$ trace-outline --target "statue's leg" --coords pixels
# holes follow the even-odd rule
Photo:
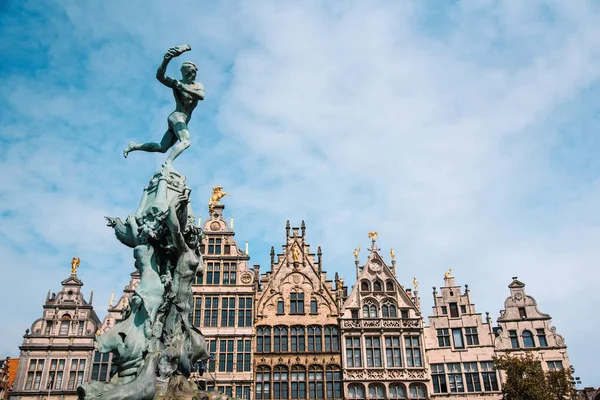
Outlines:
[[[132,151],[158,152],[165,153],[177,140],[177,136],[173,132],[170,127],[165,133],[162,138],[160,143],[152,142],[138,144],[132,141],[123,152],[124,157],[127,158],[128,154]]]
[[[173,161],[185,150],[189,147],[191,143],[190,138],[190,134],[186,122],[179,121],[174,123],[172,127],[175,134],[180,142],[175,145],[171,151],[165,163],[167,165],[172,165]]]

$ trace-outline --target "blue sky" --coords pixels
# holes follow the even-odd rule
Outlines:
[[[395,248],[400,281],[410,287],[414,275],[419,279],[424,315],[430,315],[432,286],[441,286],[445,269],[452,268],[458,284],[468,283],[478,310],[498,318],[512,277],[518,275],[567,341],[570,357],[585,385],[600,385],[594,364],[600,353],[596,340],[600,244],[600,118],[600,7],[592,1],[418,2],[180,2],[168,7],[163,1],[100,2],[11,0],[0,3],[0,94],[0,265],[3,275],[0,356],[17,356],[22,334],[40,314],[48,287],[55,291],[69,272],[71,256],[79,256],[85,294],[95,288],[95,306],[103,316],[112,290],[121,291],[133,269],[131,253],[117,242],[104,223],[103,215],[125,216],[136,208],[144,185],[165,156],[133,152],[126,161],[120,153],[129,140],[159,140],[166,128],[166,118],[173,108],[172,95],[153,78],[166,48],[189,42],[193,50],[171,64],[168,74],[177,76],[180,63],[189,58],[199,66],[198,79],[206,86],[206,99],[197,109],[191,123],[192,147],[177,160],[176,168],[188,176],[197,215],[205,214],[211,187],[220,184],[233,196],[225,199],[227,216],[235,215],[238,242],[250,241],[251,263],[269,267],[269,247],[282,248],[287,218],[296,227],[305,219],[309,244],[323,248],[324,269],[354,283],[353,248],[370,244],[366,232],[378,230],[380,248]]]

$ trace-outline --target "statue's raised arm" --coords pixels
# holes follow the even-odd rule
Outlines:
[[[172,89],[176,104],[176,109],[168,116],[168,129],[159,143],[151,142],[139,144],[131,141],[123,152],[125,158],[130,152],[139,150],[149,152],[166,152],[169,148],[173,148],[164,165],[170,167],[176,157],[189,147],[191,143],[188,125],[193,112],[199,101],[204,100],[205,94],[204,86],[200,83],[195,81],[198,68],[193,62],[189,61],[184,62],[181,67],[182,80],[172,79],[166,75],[167,67],[171,59],[178,56],[191,49],[190,45],[174,46],[167,50],[157,71],[156,78],[163,84]]]

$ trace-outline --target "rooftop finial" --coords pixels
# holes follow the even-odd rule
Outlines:
[[[216,186],[212,188],[213,192],[208,204],[209,206],[209,213],[212,214],[215,205],[220,205],[220,199],[221,199],[226,196],[230,196],[229,193],[223,191],[223,187],[221,186]]]
[[[72,258],[71,267],[71,274],[75,276],[80,265],[80,258],[74,257]]]
[[[361,247],[360,244],[359,244],[357,248],[354,249],[353,253],[355,257],[355,260],[358,261],[359,261],[359,255]]]
[[[393,248],[391,249],[390,250],[390,254],[392,261],[395,261],[395,252]]]
[[[452,268],[450,268],[445,272],[444,277],[445,278],[451,278],[452,276]]]
[[[113,307],[114,295],[114,290],[113,288],[110,299],[109,306],[110,307],[112,308]]]
[[[368,237],[374,242],[376,241],[378,237],[378,233],[374,231],[368,233]]]

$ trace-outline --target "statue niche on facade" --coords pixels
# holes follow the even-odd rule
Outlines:
[[[106,217],[108,226],[114,229],[115,235],[120,242],[133,249],[134,264],[140,273],[140,281],[123,312],[123,319],[96,339],[99,353],[112,352],[116,372],[108,382],[88,382],[78,387],[78,396],[80,400],[100,399],[105,400],[230,399],[220,393],[202,391],[188,379],[196,364],[203,365],[209,358],[205,341],[200,331],[189,323],[192,299],[192,285],[198,275],[203,274],[205,267],[199,248],[203,235],[201,228],[196,225],[190,202],[190,189],[186,184],[186,178],[172,168],[172,161],[190,145],[187,124],[198,101],[204,98],[203,86],[194,82],[197,67],[187,61],[182,67],[183,81],[177,81],[164,76],[169,60],[190,49],[190,46],[177,46],[168,50],[157,74],[159,81],[173,89],[178,107],[169,117],[169,128],[161,143],[130,144],[123,155],[135,150],[164,152],[179,140],[161,169],[154,174],[143,191],[141,201],[135,213],[128,216],[125,221],[117,217]]]

